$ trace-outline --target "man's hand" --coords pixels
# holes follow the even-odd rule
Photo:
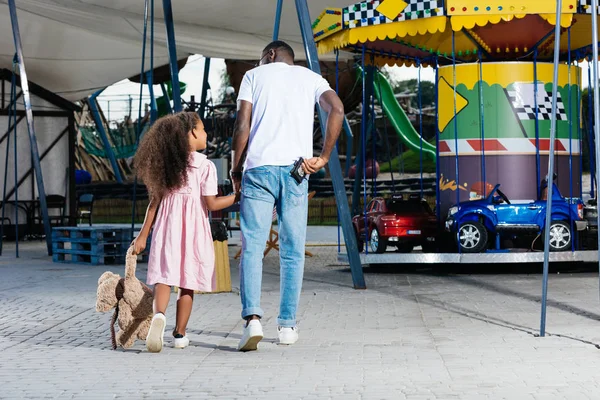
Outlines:
[[[307,160],[305,159],[303,163],[303,168],[306,174],[312,174],[317,172],[321,169],[327,164],[328,160],[322,157],[314,157]]]
[[[231,170],[230,175],[231,181],[233,186],[233,190],[236,194],[237,193],[241,191],[241,184],[242,178],[238,175],[233,175],[236,174],[232,171]]]
[[[139,236],[132,241],[131,246],[134,248],[133,253],[134,255],[138,255],[142,253],[145,250],[147,241],[147,237]]]

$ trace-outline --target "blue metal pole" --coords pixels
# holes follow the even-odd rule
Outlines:
[[[13,129],[11,125],[12,119],[12,112],[13,106],[12,107],[13,100],[16,104],[16,92],[15,77],[14,64],[13,67],[13,74],[11,80],[11,84],[10,97],[11,103],[9,104],[8,125],[6,148],[4,179],[3,189],[2,212],[2,219],[0,227],[0,254],[2,256],[4,231],[4,224],[7,201],[7,197],[6,194],[7,190],[8,170],[9,158],[10,144],[11,132]],[[15,202],[15,214],[18,214],[17,204]],[[17,180],[15,180],[15,194],[17,191]],[[15,166],[16,168],[17,161],[15,156]],[[16,115],[15,113],[15,125],[16,123]],[[17,239],[18,241],[18,234],[16,234]]]
[[[541,338],[545,336],[546,315],[547,290],[548,282],[550,229],[552,209],[553,178],[554,166],[554,153],[556,133],[556,116],[557,104],[558,82],[558,73],[560,50],[560,33],[561,27],[560,23],[561,19],[562,0],[557,0],[556,12],[554,58],[551,123],[550,136],[547,186],[548,188],[548,194],[546,202],[544,249],[543,280],[541,313],[540,334]],[[594,8],[593,14],[596,14],[596,8]]]
[[[146,73],[146,79],[149,91],[150,97],[150,124],[152,124],[156,121],[158,112],[157,107],[156,99],[153,86],[153,74],[151,70]],[[142,131],[138,132],[141,140]]]
[[[573,122],[572,107],[571,100],[572,102],[571,69],[571,26],[568,29],[568,86],[567,84],[568,92],[568,107],[569,129],[569,180],[570,188],[569,186],[570,193],[569,198],[569,202],[571,202],[573,198],[573,169],[572,164],[573,160],[572,145],[572,141],[573,139],[572,134]],[[574,232],[574,223],[570,213],[569,214],[569,219],[571,232]],[[574,237],[571,241],[571,246],[573,252],[575,249],[575,242]]]
[[[31,150],[31,156],[35,173],[36,181],[38,190],[40,206],[46,239],[48,254],[52,256],[52,240],[51,236],[52,232],[49,219],[45,191],[38,146],[34,127],[31,101],[24,59],[16,8],[15,0],[8,0],[13,35],[19,66],[19,72],[25,108],[27,124]]]
[[[16,258],[19,258],[19,221],[18,214],[19,216],[18,201],[18,162],[17,129],[17,102],[15,97],[12,108],[12,112],[14,124],[13,123],[14,143],[13,142],[14,150],[14,183],[15,187],[14,191],[15,203],[14,201],[15,213],[15,234]],[[13,62],[12,79],[12,88],[13,96],[16,96],[16,79],[15,62]],[[10,116],[9,118],[9,127],[10,125]],[[9,145],[7,140],[7,149]],[[7,136],[10,137],[10,132]]]
[[[537,46],[534,50],[534,58],[533,62],[534,72],[534,97],[535,119],[535,131],[536,153],[536,177],[537,197],[539,200],[541,193],[541,189],[540,185],[541,179],[541,174],[540,170],[541,166],[539,139],[539,110],[537,96],[538,98],[538,90],[537,67],[537,57],[538,51]]]
[[[180,88],[180,84],[178,75],[177,54],[172,8],[171,0],[163,0],[164,19],[166,28],[167,42],[170,66],[172,89],[173,109],[176,113],[182,111],[182,106]]]
[[[457,95],[456,70],[456,56],[455,37],[455,33],[456,32],[452,31],[452,49],[453,71],[453,102],[454,116],[453,120],[454,124],[455,150],[455,166],[456,188],[456,204],[460,204],[460,190],[459,167],[459,148],[458,135],[457,112]],[[461,254],[460,241],[460,221],[457,221],[457,241],[458,253]]]
[[[596,180],[600,175],[600,100],[598,66],[598,15],[598,0],[591,0],[592,10],[592,64],[594,80],[594,90],[593,95],[594,99],[593,103],[594,109],[594,119],[593,123],[595,146],[595,151],[596,155],[595,159],[596,167]],[[598,251],[600,257],[600,235],[598,235]],[[596,190],[600,189],[600,185],[596,181]],[[597,222],[600,222],[600,214],[598,214]],[[597,200],[600,196],[596,195]]]
[[[595,182],[596,178],[595,155],[595,142],[594,138],[593,115],[592,83],[591,73],[592,67],[591,69],[588,64],[588,127],[587,131],[589,151],[589,161],[590,167],[591,185],[590,196],[595,197]]]
[[[370,73],[369,86],[370,118],[372,149],[371,161],[372,173],[371,182],[372,186],[371,189],[372,197],[377,197],[377,188],[376,165],[376,140],[377,136],[376,121],[375,109],[374,94],[374,79],[375,69],[374,56],[375,55],[371,54],[371,67]]]
[[[363,77],[362,81],[363,87],[361,135],[362,148],[361,155],[361,161],[363,177],[363,210],[365,233],[365,254],[368,254],[368,248],[370,236],[368,229],[368,222],[366,213],[367,207],[366,165],[367,125],[368,111],[367,80],[367,67],[365,64],[365,45],[362,46],[361,60],[363,72]],[[359,173],[357,166],[355,176]]]
[[[579,141],[579,157],[580,165],[579,182],[580,184],[578,197],[581,197],[583,193],[583,142],[581,126],[581,113],[577,111],[576,116],[576,128],[577,134]],[[581,83],[580,65],[578,60],[577,63],[577,106],[581,108],[582,101]]]
[[[479,97],[481,118],[480,122],[481,126],[481,149],[482,147],[481,157],[482,179],[484,183],[484,197],[487,197],[487,187],[486,172],[485,149],[485,112],[484,101],[483,86],[484,82],[483,77],[483,69],[482,54],[480,50],[479,55],[479,73],[480,77],[479,82]]]
[[[420,197],[423,198],[423,191],[424,193],[423,184],[423,127],[422,120],[423,116],[422,109],[422,93],[421,76],[421,72],[422,68],[420,60],[417,60],[418,76],[418,94],[419,116],[419,123],[420,145],[420,151],[419,155],[420,167]]]
[[[274,41],[278,40],[279,34],[281,16],[282,10],[283,0],[277,0],[277,5],[274,23],[274,26],[272,40]]]
[[[439,117],[439,92],[438,94],[439,86],[439,69],[438,60],[436,56],[435,65],[435,92],[436,114],[435,135],[436,133],[436,214],[438,225],[440,224],[441,220],[441,201],[440,197],[441,193],[440,186],[440,176],[439,153],[439,127],[437,122]]]
[[[358,251],[356,239],[351,221],[351,217],[338,154],[337,149],[333,149],[329,163],[330,174],[331,174],[338,211],[340,215],[349,262],[353,280],[354,289],[366,289],[362,267]],[[306,0],[295,0],[296,8],[308,63],[311,69],[316,73],[320,74],[320,68],[316,46],[313,39],[310,16],[308,6]],[[325,124],[327,116],[321,107],[317,106],[322,131],[325,136],[326,128]]]
[[[206,57],[204,63],[204,72],[202,85],[201,100],[200,105],[199,114],[202,120],[204,120],[206,109],[208,89],[209,89],[209,75],[211,62],[211,58]]]
[[[337,48],[335,51],[336,58],[336,62],[335,67],[336,65],[335,76],[335,91],[339,96],[339,51]],[[337,235],[338,253],[342,252],[341,251],[341,232],[340,217],[339,212],[336,207],[337,227]],[[278,0],[278,9],[281,5],[281,0]],[[338,143],[336,143],[336,149],[339,153]],[[346,159],[346,165],[348,165],[348,159]]]
[[[104,90],[102,89],[90,95],[89,104],[91,113],[96,125],[97,130],[104,145],[105,152],[110,162],[116,179],[118,183],[124,183],[111,145],[108,139],[107,133],[104,127],[99,111],[97,104],[97,96]]]
[[[153,86],[154,84],[153,78],[154,70],[154,0],[151,0],[150,6],[151,8],[150,24],[151,28],[150,43],[150,70],[147,74],[147,79],[150,96],[151,103],[151,118],[150,120],[151,124],[155,122],[157,118],[158,114],[156,99]],[[139,135],[141,136],[142,132],[140,130]]]
[[[140,139],[142,128],[141,119],[142,121],[142,107],[143,105],[142,98],[144,82],[144,76],[146,75],[146,77],[150,76],[150,80],[152,81],[153,69],[151,68],[148,75],[145,74],[145,58],[147,37],[147,31],[149,0],[145,0],[144,5],[144,18],[142,42],[142,48],[140,80],[137,126],[136,133],[136,151]],[[133,190],[131,216],[131,237],[133,241],[135,227],[135,220],[137,197],[137,174],[134,179]],[[152,90],[151,87],[152,82],[150,82],[149,85],[149,89]]]

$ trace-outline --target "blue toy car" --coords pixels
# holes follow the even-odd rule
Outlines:
[[[446,230],[455,234],[461,252],[468,253],[477,253],[485,251],[494,240],[502,238],[515,238],[527,236],[536,236],[542,232],[545,226],[546,208],[545,194],[539,200],[515,201],[511,202],[501,190],[498,183],[485,199],[462,202],[449,208],[446,224]],[[569,199],[562,197],[556,185],[553,185],[552,198],[552,213],[550,233],[550,251],[563,251],[571,249],[573,237],[572,225],[578,230],[585,230],[586,222],[583,218],[583,202],[579,199]]]

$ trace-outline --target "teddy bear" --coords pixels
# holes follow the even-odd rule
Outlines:
[[[137,256],[133,254],[133,247],[129,247],[126,255],[125,278],[108,270],[99,277],[96,304],[96,312],[106,312],[115,309],[110,325],[113,350],[119,345],[125,348],[131,347],[136,339],[145,340],[147,336],[153,314],[153,291],[135,277],[137,261]],[[118,322],[119,330],[115,335],[114,322]]]

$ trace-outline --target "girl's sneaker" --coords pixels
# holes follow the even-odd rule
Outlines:
[[[163,340],[164,332],[166,324],[166,319],[165,315],[161,313],[156,313],[152,319],[150,327],[148,333],[146,341],[146,346],[148,351],[151,352],[156,353],[161,351],[163,346]]]
[[[174,335],[174,339],[173,344],[174,348],[182,349],[187,347],[188,346],[190,341],[189,340],[187,336],[184,336],[179,333],[175,333]]]

